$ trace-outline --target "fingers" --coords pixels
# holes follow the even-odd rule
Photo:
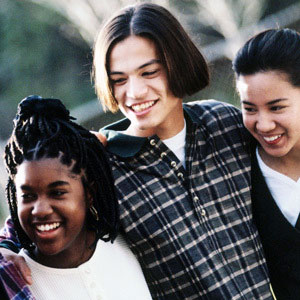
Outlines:
[[[15,266],[22,276],[27,284],[31,285],[32,283],[31,271],[29,267],[27,265],[24,258],[21,256],[15,253],[14,252],[4,248],[1,248],[0,253],[1,251],[1,253],[5,259],[5,260],[13,262]]]
[[[103,145],[104,146],[108,145],[107,144],[107,139],[102,133],[94,131],[91,131],[91,134],[92,132],[95,136],[96,134],[96,136]]]
[[[24,258],[20,256],[16,255],[15,260],[14,258],[14,263],[16,267],[23,277],[27,284],[31,285],[32,283],[31,271],[26,263]]]

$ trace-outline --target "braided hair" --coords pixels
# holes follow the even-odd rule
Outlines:
[[[62,163],[68,166],[72,166],[72,172],[77,175],[83,170],[85,174],[82,178],[84,188],[91,194],[93,201],[93,205],[98,215],[97,219],[89,210],[87,217],[87,223],[88,227],[95,230],[96,234],[96,240],[100,239],[113,242],[118,232],[118,207],[114,187],[114,183],[109,162],[102,144],[98,141],[97,137],[81,126],[73,122],[74,118],[69,115],[69,112],[59,99],[45,99],[39,96],[29,96],[21,101],[18,106],[18,111],[14,120],[14,126],[12,134],[5,148],[5,153],[4,157],[8,174],[8,181],[6,189],[7,198],[12,219],[17,234],[22,247],[30,250],[33,246],[31,241],[23,230],[18,219],[16,189],[14,178],[17,173],[17,168],[24,161],[31,161],[46,158],[59,158]]]

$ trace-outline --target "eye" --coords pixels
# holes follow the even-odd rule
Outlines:
[[[50,197],[58,199],[63,198],[64,195],[67,194],[67,191],[63,190],[52,190],[52,192],[51,190],[49,194],[50,196]]]
[[[153,76],[157,74],[159,70],[157,68],[156,70],[143,72],[142,75],[142,76],[147,77],[151,77],[149,78],[155,77]]]
[[[155,70],[151,71],[143,72],[143,74],[141,75],[147,76],[152,75],[158,72],[156,71],[158,70]]]
[[[285,106],[273,106],[269,109],[271,109],[271,111],[279,111],[285,108]]]
[[[121,85],[125,83],[126,82],[126,78],[119,78],[113,79],[111,78],[110,80],[112,85]]]
[[[20,195],[20,199],[21,198],[23,203],[28,203],[36,199],[37,198],[36,194],[32,193],[23,193]]]
[[[244,110],[249,113],[255,113],[256,111],[256,109],[252,107],[243,107],[243,111]]]

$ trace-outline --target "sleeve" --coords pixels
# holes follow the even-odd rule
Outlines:
[[[0,231],[0,247],[3,247],[18,253],[21,248],[21,245],[16,233],[12,219],[9,217],[8,217],[5,222],[4,226]],[[1,252],[1,248],[0,250]]]

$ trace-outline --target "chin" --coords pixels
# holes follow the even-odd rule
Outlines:
[[[272,157],[280,158],[285,156],[286,154],[287,156],[287,152],[285,151],[268,151],[265,149],[264,149],[267,155],[271,156]]]
[[[42,255],[47,256],[51,256],[56,255],[62,251],[60,248],[55,247],[49,246],[51,247],[38,247],[38,250]]]

